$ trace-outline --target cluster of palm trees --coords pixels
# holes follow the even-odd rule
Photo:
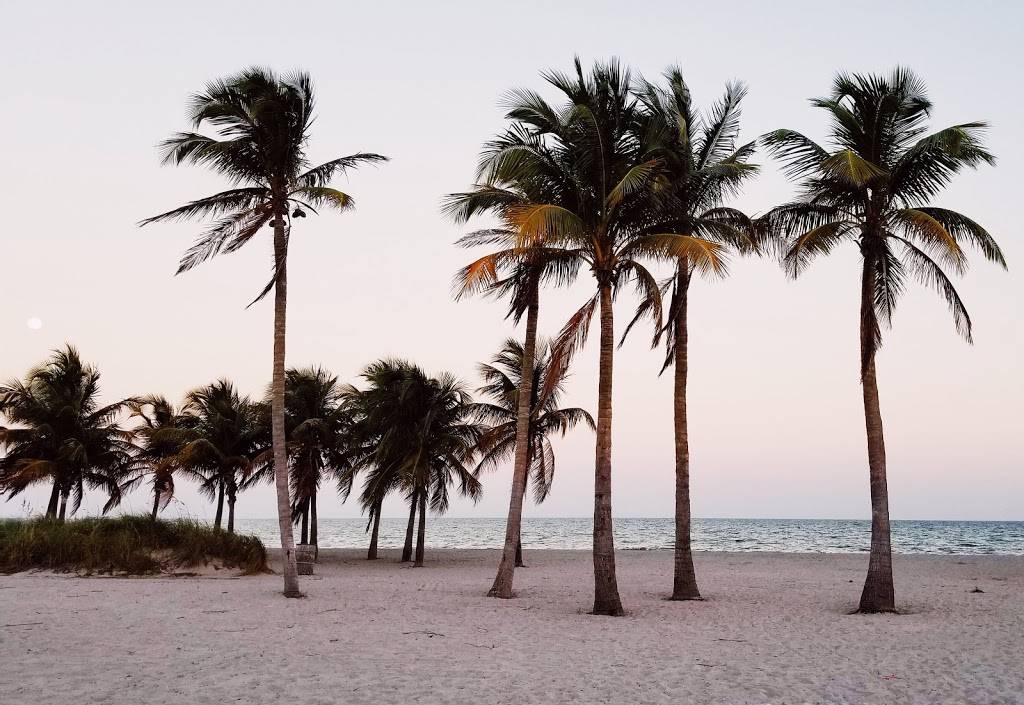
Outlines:
[[[236,503],[241,492],[274,479],[270,394],[258,401],[239,393],[231,382],[223,379],[190,391],[178,408],[161,395],[136,396],[102,408],[98,406],[100,372],[93,366],[83,363],[77,350],[68,346],[28,373],[26,378],[0,385],[0,411],[12,424],[0,430],[5,453],[0,459],[0,492],[12,499],[34,484],[51,483],[51,499],[45,514],[60,521],[77,511],[86,488],[106,492],[104,513],[118,506],[126,494],[145,485],[152,495],[152,519],[174,499],[176,480],[189,479],[216,505],[214,527],[234,533]],[[372,529],[368,559],[376,559],[381,506],[391,493],[402,493],[411,509],[402,561],[412,560],[414,528],[419,517],[415,548],[415,565],[423,566],[427,506],[438,515],[447,512],[451,489],[476,501],[482,494],[481,475],[506,457],[514,440],[515,394],[522,350],[510,340],[489,364],[481,364],[485,402],[475,402],[463,383],[446,372],[434,378],[409,361],[385,359],[369,365],[362,376],[366,386],[344,385],[321,366],[285,371],[285,430],[292,522],[300,526],[301,544],[318,545],[317,500],[323,485],[333,484],[343,502],[361,478],[360,504],[369,513]],[[551,436],[563,434],[590,416],[581,410],[557,408],[564,379],[556,381],[552,394],[539,406],[531,437],[537,449],[536,478],[537,502],[545,500],[555,471]],[[551,372],[540,359],[534,376],[544,378]]]
[[[724,276],[730,256],[753,254],[776,258],[794,278],[813,260],[848,242],[861,252],[860,349],[872,502],[871,556],[859,607],[861,611],[894,611],[884,446],[875,372],[875,354],[909,277],[933,288],[948,302],[958,331],[970,340],[971,321],[945,270],[964,271],[967,245],[1005,267],[1001,250],[983,226],[961,214],[930,203],[961,169],[995,161],[981,141],[985,123],[969,122],[926,133],[931,105],[921,80],[903,68],[886,75],[839,74],[828,96],[811,102],[829,115],[828,141],[822,145],[794,130],[779,129],[745,145],[738,142],[744,87],[735,83],[707,110],[697,110],[680,70],[672,67],[659,81],[646,81],[615,60],[585,70],[577,59],[573,73],[544,73],[555,102],[525,88],[508,93],[507,128],[484,146],[472,189],[445,198],[444,212],[460,224],[485,214],[498,223],[462,238],[461,246],[490,248],[457,274],[457,295],[486,294],[507,298],[507,314],[517,325],[525,317],[525,334],[485,376],[491,391],[503,395],[486,432],[473,422],[465,389],[447,376],[431,380],[409,364],[386,360],[366,370],[367,389],[350,394],[362,417],[380,422],[353,457],[323,447],[326,427],[313,424],[302,430],[318,472],[373,457],[361,500],[375,528],[380,516],[379,492],[404,491],[410,506],[406,553],[411,552],[414,520],[420,516],[420,555],[426,507],[443,511],[452,482],[471,497],[480,491],[475,473],[468,471],[471,453],[481,453],[485,464],[513,456],[513,480],[504,548],[491,595],[510,598],[520,539],[522,503],[530,480],[541,497],[550,483],[550,447],[537,438],[541,428],[562,428],[590,417],[583,412],[555,413],[561,380],[586,340],[595,314],[600,323],[594,496],[594,613],[623,614],[616,582],[611,506],[613,364],[617,338],[612,302],[630,287],[637,293],[637,308],[618,338],[623,339],[639,321],[650,321],[652,345],[664,347],[664,368],[673,367],[676,524],[673,599],[699,599],[690,545],[689,456],[686,403],[689,289],[697,278]],[[288,387],[285,354],[287,252],[294,222],[319,208],[350,209],[351,197],[328,186],[332,177],[348,168],[385,159],[365,152],[310,167],[306,153],[314,96],[308,74],[283,76],[258,67],[210,85],[191,100],[193,128],[214,127],[216,138],[195,131],[176,134],[164,143],[166,163],[207,165],[228,178],[233,188],[148,219],[145,223],[205,216],[215,220],[181,259],[180,273],[219,253],[238,250],[267,225],[274,233],[272,277],[256,299],[275,291],[273,378],[269,395],[270,449],[263,466],[248,478],[273,478],[277,486],[286,596],[300,595],[293,551],[292,517],[316,517],[315,483],[294,480],[289,488]],[[730,205],[758,169],[750,160],[759,144],[781,161],[799,188],[794,200],[755,217]],[[593,276],[594,292],[548,344],[539,342],[538,315],[543,289],[575,282],[582,271]],[[54,504],[81,487],[55,474]],[[206,488],[217,495],[231,492],[227,477]],[[89,409],[104,421],[117,410]],[[671,269],[660,281],[654,265]]]

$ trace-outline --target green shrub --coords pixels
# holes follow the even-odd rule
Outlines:
[[[268,570],[266,549],[257,537],[226,533],[192,520],[154,521],[148,515],[78,519],[61,522],[52,519],[0,520],[0,571],[9,573],[32,569],[94,573],[151,574],[173,569],[206,565],[213,562],[251,574]]]

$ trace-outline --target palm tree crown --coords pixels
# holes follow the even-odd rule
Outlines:
[[[582,408],[561,408],[559,404],[564,393],[564,384],[567,376],[564,369],[552,367],[549,343],[541,342],[538,346],[541,353],[535,358],[531,388],[528,463],[535,501],[539,503],[546,499],[550,492],[555,472],[555,457],[550,438],[557,433],[563,435],[580,423],[595,429],[594,419]],[[481,457],[476,470],[477,474],[508,459],[515,451],[517,411],[523,352],[522,343],[509,338],[490,364],[482,364],[478,367],[485,383],[477,391],[491,398],[492,402],[474,404],[474,412],[481,422],[487,424],[479,443]],[[558,380],[548,380],[549,375],[559,375]]]
[[[818,256],[828,254],[839,244],[850,241],[860,249],[873,302],[863,322],[869,333],[863,342],[862,356],[866,362],[881,342],[881,324],[888,324],[908,276],[936,289],[950,306],[957,331],[971,341],[971,320],[945,269],[961,274],[968,263],[962,246],[973,245],[988,259],[1006,267],[1005,258],[992,236],[975,221],[956,211],[933,206],[931,201],[961,169],[996,162],[980,141],[987,124],[980,122],[963,123],[926,135],[926,121],[932,108],[921,79],[902,67],[885,76],[839,74],[828,97],[813,100],[811,104],[828,112],[830,120],[829,143],[823,147],[795,130],[781,129],[763,136],[766,147],[785,163],[788,174],[800,182],[800,198],[772,210],[763,221],[779,239],[785,270],[795,278]]]
[[[640,127],[651,156],[659,161],[658,187],[650,209],[648,231],[677,232],[694,236],[697,243],[714,243],[719,266],[708,267],[704,258],[693,259],[685,254],[673,259],[676,271],[670,282],[672,297],[665,321],[666,367],[672,364],[676,341],[675,328],[679,321],[679,309],[684,305],[685,291],[695,273],[725,274],[723,257],[727,248],[746,253],[757,248],[757,234],[752,222],[743,212],[727,205],[728,199],[737,195],[741,186],[758,172],[758,167],[747,160],[754,154],[755,142],[738,145],[741,104],[747,89],[740,83],[729,84],[720,100],[704,113],[694,108],[690,91],[678,66],[665,72],[664,85],[642,80],[635,91],[640,104]]]
[[[49,360],[29,372],[24,381],[12,380],[0,387],[0,413],[15,425],[0,428],[0,441],[6,452],[0,459],[0,491],[12,498],[38,482],[52,481],[53,485],[47,516],[58,516],[63,518],[70,498],[70,513],[74,514],[80,506],[86,487],[105,489],[109,497],[103,509],[104,513],[117,505],[121,498],[120,482],[132,470],[136,450],[131,433],[120,426],[117,420],[128,401],[101,406],[99,402],[100,374],[96,367],[83,363],[77,350],[69,346],[54,352]]]
[[[256,67],[226,79],[209,82],[204,91],[191,97],[190,118],[196,130],[207,124],[217,130],[219,137],[211,137],[195,131],[177,133],[162,143],[163,163],[203,165],[228,178],[235,187],[141,221],[143,225],[164,221],[211,217],[216,220],[182,257],[178,272],[184,272],[220,253],[230,253],[243,247],[264,226],[282,222],[290,231],[291,219],[305,217],[307,210],[316,214],[321,207],[344,211],[354,206],[350,196],[328,185],[335,176],[361,164],[385,161],[383,156],[371,153],[356,153],[311,167],[306,151],[314,108],[314,95],[310,75],[300,72],[282,77],[269,70]],[[271,291],[273,278],[259,297]]]

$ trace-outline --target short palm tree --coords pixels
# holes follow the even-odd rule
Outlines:
[[[641,118],[644,133],[651,146],[651,154],[660,159],[662,184],[648,232],[683,232],[740,252],[752,249],[757,243],[751,221],[740,211],[726,206],[727,199],[734,195],[744,180],[754,175],[758,168],[747,161],[754,151],[754,142],[737,146],[741,102],[746,92],[741,84],[729,84],[721,100],[704,114],[695,108],[680,69],[673,67],[666,72],[663,86],[643,80],[635,91],[642,105]],[[674,367],[675,515],[675,549],[672,600],[701,599],[692,558],[691,537],[690,480],[687,404],[689,290],[700,264],[684,254],[674,260],[675,272],[670,282],[671,298],[664,330],[666,353],[664,368]]]
[[[123,483],[121,488],[123,492],[133,489],[148,478],[152,489],[153,501],[151,516],[155,520],[160,510],[166,507],[173,498],[175,490],[174,475],[176,468],[174,461],[186,443],[194,439],[193,432],[198,418],[193,414],[177,409],[164,397],[157,395],[149,395],[128,401],[131,418],[139,419],[139,425],[133,430],[139,450],[136,458],[135,471],[130,479]]]
[[[970,121],[926,135],[926,121],[932,108],[921,79],[901,67],[886,75],[839,74],[829,96],[811,102],[826,111],[830,120],[829,143],[823,147],[797,131],[782,129],[763,136],[764,144],[785,163],[790,176],[798,180],[802,190],[796,200],[773,209],[762,222],[780,241],[783,264],[787,273],[796,278],[817,256],[829,254],[836,246],[849,242],[861,253],[860,368],[866,422],[872,516],[869,566],[858,609],[863,612],[895,611],[891,556],[886,459],[876,375],[876,353],[880,345],[882,325],[888,325],[908,276],[936,289],[949,305],[957,331],[971,341],[971,321],[959,295],[943,268],[959,273],[968,265],[963,245],[976,246],[986,258],[1006,267],[1003,254],[991,235],[975,221],[957,212],[931,205],[932,200],[962,168],[995,163],[980,140],[986,124]]]
[[[114,507],[121,501],[121,482],[132,471],[136,450],[131,433],[117,422],[128,401],[100,406],[100,373],[96,367],[83,363],[77,350],[68,346],[54,352],[47,361],[30,371],[24,381],[12,380],[0,386],[0,413],[14,425],[0,427],[0,443],[5,451],[0,460],[0,491],[10,499],[36,483],[52,482],[52,490],[45,515],[63,521],[68,512],[75,514],[87,488],[103,489],[109,495],[103,513]]]
[[[533,360],[530,385],[525,388],[530,391],[526,456],[528,460],[528,481],[532,486],[535,503],[542,503],[550,493],[555,471],[555,457],[550,438],[557,433],[563,436],[581,422],[594,429],[595,425],[592,416],[582,408],[559,408],[567,375],[564,367],[552,368],[549,344],[540,342],[540,354]],[[524,388],[520,380],[525,354],[523,345],[514,339],[508,339],[500,351],[489,364],[481,364],[479,368],[484,384],[476,391],[490,398],[491,402],[477,403],[474,408],[477,418],[486,426],[478,446],[481,456],[476,473],[492,468],[515,455],[518,440],[517,431],[519,396]],[[523,566],[521,540],[518,536],[515,551],[515,566]],[[547,379],[552,375],[558,375],[559,379]]]
[[[347,495],[346,484],[355,449],[352,445],[352,417],[342,405],[343,389],[335,376],[320,366],[287,370],[285,389],[286,433],[290,466],[290,480],[293,505],[293,518],[301,524],[300,542],[314,545],[318,543],[317,499],[320,488],[325,481],[334,480]],[[246,486],[273,479],[273,466],[268,462],[248,478]]]
[[[688,257],[699,271],[718,270],[722,267],[721,246],[690,234],[647,231],[658,192],[662,162],[639,131],[641,111],[632,93],[631,73],[615,61],[597,65],[586,75],[577,59],[573,76],[551,71],[544,77],[561,95],[562,105],[554,106],[532,91],[518,91],[507,116],[518,123],[485,157],[484,171],[491,180],[513,183],[526,178],[543,178],[565,193],[558,203],[534,203],[519,212],[520,234],[524,245],[538,240],[566,250],[594,274],[597,292],[571,317],[556,340],[554,366],[566,365],[574,352],[585,343],[594,314],[599,310],[600,336],[594,514],[594,614],[623,615],[616,582],[611,504],[612,371],[615,341],[612,301],[616,293],[632,281],[642,298],[633,322],[647,315],[660,327],[662,299],[657,281],[642,262],[647,259]]]
[[[216,219],[181,259],[179,274],[220,253],[234,252],[244,246],[266,225],[273,229],[273,276],[256,300],[274,290],[274,338],[271,417],[278,516],[283,550],[285,596],[300,597],[293,542],[285,433],[285,342],[287,299],[287,255],[293,221],[322,207],[343,211],[352,208],[352,198],[328,185],[334,176],[358,165],[385,160],[379,154],[361,153],[339,158],[311,168],[305,152],[313,119],[314,93],[310,76],[302,71],[282,77],[264,68],[249,68],[234,76],[209,83],[204,91],[192,97],[191,120],[196,130],[208,124],[220,132],[217,138],[194,132],[177,133],[163,143],[164,163],[206,165],[229,179],[234,187],[145,220],[142,224],[211,216]]]
[[[481,484],[471,470],[481,432],[480,426],[472,420],[473,404],[469,394],[458,380],[447,373],[431,378],[418,366],[403,360],[383,360],[369,366],[362,376],[369,382],[368,390],[351,390],[350,395],[363,412],[358,415],[362,438],[374,437],[376,446],[364,461],[370,467],[366,481],[373,488],[370,497],[394,489],[403,492],[411,507],[403,561],[411,558],[413,529],[419,516],[415,553],[415,566],[423,566],[427,507],[439,514],[445,513],[449,505],[451,487],[457,486],[459,493],[476,501],[481,496]]]
[[[234,533],[235,505],[239,491],[246,487],[245,482],[267,455],[269,444],[268,412],[265,405],[259,404],[238,393],[230,381],[224,379],[192,391],[186,397],[184,412],[195,417],[194,425],[190,432],[190,438],[171,461],[173,465],[199,481],[201,492],[217,502],[215,526],[221,528],[223,505],[226,499],[228,512],[227,532]]]
[[[360,499],[361,508],[369,513],[368,530],[372,530],[367,556],[370,561],[378,558],[378,536],[383,502],[391,493],[402,489],[404,480],[400,472],[400,464],[387,457],[385,452],[390,441],[399,431],[392,421],[398,417],[406,373],[405,363],[394,360],[382,360],[368,366],[361,375],[367,386],[362,389],[350,384],[343,390],[344,404],[354,421],[353,431],[354,441],[364,451],[357,454],[347,473],[346,482],[350,489],[357,474],[362,473],[364,477]],[[411,514],[402,561],[411,560],[414,521],[415,503],[411,503]]]

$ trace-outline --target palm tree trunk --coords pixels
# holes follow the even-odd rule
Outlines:
[[[373,517],[372,530],[370,542],[367,555],[367,560],[376,560],[378,557],[378,542],[380,521],[381,503],[379,500],[374,506],[373,511]]]
[[[617,588],[615,564],[611,495],[612,395],[614,339],[614,329],[612,291],[610,282],[600,282],[600,343],[598,409],[595,471],[593,545],[593,554],[595,589],[593,613],[600,615],[620,616],[624,614]]]
[[[300,514],[301,525],[300,538],[300,544],[308,544],[308,526],[309,504],[307,499],[302,508]]]
[[[410,501],[410,512],[404,546],[402,555],[401,562],[407,562],[412,559],[413,541],[413,535],[415,524],[415,520],[418,498],[418,492],[414,491]]]
[[[227,523],[227,531],[230,535],[234,533],[235,506],[236,498],[236,489],[230,486],[227,489],[228,518]]]
[[[284,417],[287,287],[286,269],[287,261],[287,237],[285,232],[283,203],[276,205],[274,231],[275,281],[273,356],[271,394],[272,448],[273,449],[278,516],[282,550],[284,589],[285,597],[301,597],[299,586],[291,519],[291,505],[289,493],[287,459]]]
[[[525,564],[523,558],[521,536],[517,540],[516,548],[515,567],[525,567]]]
[[[862,384],[868,452],[872,516],[870,553],[868,571],[858,608],[859,612],[895,612],[886,468],[886,457],[876,375],[875,357],[877,322],[874,310],[874,279],[866,259],[862,280],[861,321]]]
[[[160,490],[156,489],[154,492],[154,500],[152,509],[152,513],[151,517],[154,522],[157,518],[159,508],[160,494]]]
[[[59,484],[55,479],[54,481],[45,516],[48,518],[56,518],[58,511],[58,506],[60,494],[60,489]]]
[[[526,327],[519,387],[517,391],[517,415],[514,464],[511,494],[504,546],[496,577],[488,595],[501,598],[511,598],[515,567],[522,565],[520,537],[523,505],[529,466],[529,440],[534,361],[535,356],[539,302],[537,281],[533,281],[530,301],[527,311]]]
[[[318,531],[317,508],[317,497],[316,490],[314,490],[310,497],[310,545],[318,546]],[[318,548],[315,551],[315,561],[318,557]]]
[[[65,520],[67,505],[69,494],[69,490],[62,490],[60,498],[60,502],[58,516],[58,520],[62,522]]]
[[[419,499],[419,521],[417,541],[414,567],[422,567],[424,560],[425,528],[426,506],[426,491],[421,491]]]
[[[219,531],[221,529],[223,513],[224,497],[224,487],[223,482],[218,482],[218,486],[217,503],[215,517],[215,529]]]
[[[675,448],[675,530],[674,574],[672,600],[695,600],[701,598],[696,582],[691,545],[691,516],[687,405],[688,345],[688,290],[690,279],[687,263],[680,261],[676,284],[679,303],[674,324],[674,424]]]

